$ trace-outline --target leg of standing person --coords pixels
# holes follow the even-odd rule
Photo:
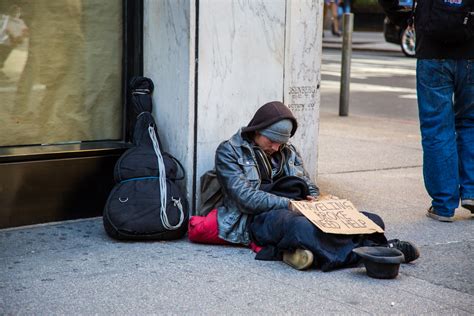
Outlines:
[[[350,13],[350,0],[342,0],[344,1],[340,1],[338,5],[338,22],[340,26],[340,31],[343,32],[343,26],[344,28],[343,22],[343,18],[344,14],[349,13]]]
[[[417,90],[420,126],[422,136],[423,158],[423,173],[426,190],[432,199],[432,205],[428,211],[427,216],[442,221],[453,221],[454,210],[459,206],[459,184],[458,153],[456,143],[455,124],[453,104],[455,60],[439,60],[417,59]]]
[[[344,0],[343,3],[343,8],[344,13],[350,13],[351,11],[351,1],[349,0]]]
[[[455,80],[454,102],[455,118],[455,123],[457,139],[457,145],[459,160],[460,193],[462,206],[468,209],[474,214],[474,60],[457,60],[457,70]]]
[[[330,5],[331,15],[331,19],[332,23],[331,26],[332,34],[335,36],[340,37],[341,35],[340,30],[339,32],[338,13],[338,7],[337,0],[331,0]]]

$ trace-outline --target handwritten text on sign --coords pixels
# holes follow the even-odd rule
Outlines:
[[[340,234],[371,234],[377,232],[383,233],[383,229],[381,228],[366,216],[358,211],[350,201],[342,199],[329,199],[314,202],[304,201],[291,201],[293,209],[298,210],[322,231],[327,233]]]

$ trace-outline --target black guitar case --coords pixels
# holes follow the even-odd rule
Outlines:
[[[103,222],[105,230],[110,237],[121,240],[164,240],[179,239],[186,233],[189,215],[187,200],[175,182],[184,178],[184,169],[177,159],[167,153],[161,152],[161,142],[158,135],[154,119],[151,114],[152,108],[151,95],[153,91],[153,83],[149,78],[137,77],[131,80],[131,98],[133,109],[137,115],[133,135],[133,147],[129,149],[120,157],[115,166],[114,173],[115,185],[110,194],[105,206],[103,214]],[[176,176],[181,172],[181,178]]]

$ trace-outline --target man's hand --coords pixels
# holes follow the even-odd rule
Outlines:
[[[308,195],[307,197],[306,195],[306,201],[309,202],[313,202],[319,200],[316,197]],[[288,208],[293,211],[300,213],[300,211],[292,206],[291,199],[289,202]]]

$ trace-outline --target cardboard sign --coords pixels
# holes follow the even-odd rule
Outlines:
[[[360,234],[371,234],[377,232],[384,233],[383,229],[381,228],[366,216],[358,211],[350,201],[343,199],[323,199],[325,200],[312,201],[292,201],[291,204],[293,209],[299,211],[321,230],[326,233],[351,235]]]

